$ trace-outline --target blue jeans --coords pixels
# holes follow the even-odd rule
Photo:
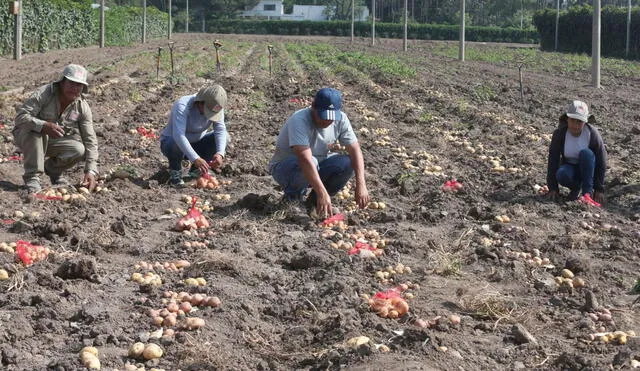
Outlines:
[[[314,157],[314,162],[318,171],[323,184],[330,196],[334,195],[343,188],[354,174],[354,171],[351,165],[351,158],[347,155],[333,155],[319,163]],[[304,175],[296,157],[292,156],[277,163],[272,169],[272,175],[275,181],[281,185],[284,189],[285,199],[301,199],[309,186],[309,184]]]
[[[579,159],[578,164],[572,164],[566,163],[561,166],[555,174],[559,184],[563,185],[571,190],[571,195],[577,198],[581,187],[583,196],[585,193],[593,194],[593,189],[596,157],[591,149],[583,149],[579,154]]]
[[[162,153],[168,158],[170,170],[181,170],[182,166],[181,162],[185,159],[185,155],[176,143],[173,137],[163,136],[160,144]],[[212,160],[213,156],[216,152],[216,145],[214,136],[212,131],[212,133],[205,135],[199,142],[191,143],[192,147],[199,156],[208,162]]]

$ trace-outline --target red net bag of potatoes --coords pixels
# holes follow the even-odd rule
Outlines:
[[[188,212],[185,216],[178,220],[175,229],[179,231],[190,230],[195,230],[201,228],[208,228],[210,225],[208,221],[205,216],[201,214],[199,210],[197,210],[196,206],[197,198],[193,197],[192,201],[192,205]]]
[[[40,261],[45,260],[50,252],[50,249],[46,247],[32,244],[30,242],[22,240],[18,240],[16,243],[16,256],[26,267],[36,262]]]
[[[369,301],[369,305],[370,309],[376,312],[380,316],[384,318],[396,318],[401,317],[407,313],[409,309],[409,306],[405,299],[401,296],[402,288],[393,288],[385,291],[377,292]]]

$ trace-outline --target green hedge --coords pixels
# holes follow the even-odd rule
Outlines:
[[[347,36],[351,35],[351,21],[289,21],[267,20],[220,20],[208,24],[208,32],[219,33],[262,34],[299,35]],[[529,43],[538,43],[538,33],[533,29],[522,30],[515,28],[483,27],[467,27],[465,37],[466,41]],[[407,31],[408,39],[449,40],[459,40],[459,26],[453,25],[409,24]],[[385,38],[402,38],[404,34],[403,24],[394,23],[376,23],[376,35]],[[354,28],[355,36],[371,37],[371,23],[365,22],[356,22]]]
[[[568,11],[560,11],[558,38],[558,51],[591,54],[592,42],[592,31],[593,9],[590,5],[571,7]],[[626,40],[627,8],[621,8],[610,6],[602,7],[601,18],[601,54],[605,56],[618,57],[625,57]],[[533,20],[534,24],[540,35],[541,45],[542,50],[555,50],[555,31],[556,9],[547,9],[535,13]],[[640,8],[632,8],[631,21],[631,32],[629,57],[635,59],[640,58]]]
[[[105,11],[105,46],[128,45],[137,42],[141,42],[142,38],[142,34],[143,9],[136,7],[124,7],[117,6],[113,7],[109,7],[109,10]],[[168,14],[160,11],[154,7],[147,7],[147,39],[166,37],[167,33]],[[99,23],[100,9],[95,9],[93,19],[96,23],[96,28],[99,32]]]
[[[42,0],[40,1],[22,1],[23,7],[22,12],[23,16],[22,41],[23,52],[27,53],[59,48],[71,48],[91,44],[96,33],[91,17],[91,0],[84,0],[77,2],[65,0]],[[8,13],[9,9],[8,2],[2,2],[0,9],[0,54],[13,53],[15,23],[15,16]]]
[[[23,22],[22,35],[22,43],[23,53],[41,52],[53,49],[60,49],[81,47],[99,44],[99,9],[92,10],[90,0],[71,1],[67,0],[39,0],[37,1],[23,1],[22,18]],[[114,6],[105,11],[105,45],[127,45],[141,40],[142,18],[142,9],[133,7],[120,7]],[[7,2],[1,2],[0,11],[0,55],[12,54],[14,47],[15,16],[9,13],[9,6]],[[168,15],[150,6],[147,10],[147,38],[167,36],[167,29]]]

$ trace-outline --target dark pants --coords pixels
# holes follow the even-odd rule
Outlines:
[[[160,144],[162,153],[168,158],[170,170],[181,170],[182,166],[182,162],[185,158],[185,156],[181,149],[178,147],[173,137],[163,136]],[[192,147],[199,156],[208,162],[212,160],[213,156],[216,152],[216,148],[215,139],[213,133],[211,133],[204,136],[199,142],[191,143]]]
[[[272,168],[272,177],[284,188],[285,198],[290,200],[299,199],[303,196],[309,186],[296,157],[292,156],[281,161]],[[349,180],[354,174],[349,155],[334,155],[317,164],[318,171],[323,184],[330,196],[334,195],[344,187]]]
[[[595,167],[595,155],[591,149],[584,149],[579,154],[579,159],[578,164],[572,164],[566,163],[560,166],[556,174],[557,179],[559,184],[571,189],[570,198],[577,198],[581,188],[583,196],[585,193],[593,194],[593,190]]]

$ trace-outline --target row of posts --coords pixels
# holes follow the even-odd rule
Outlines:
[[[600,87],[600,41],[601,33],[600,10],[600,0],[593,0],[594,4],[592,44],[592,78],[594,87]],[[15,31],[14,60],[21,60],[22,40],[22,0],[11,1],[11,13],[15,15]],[[460,0],[460,11],[459,60],[464,62],[465,56],[465,0]],[[99,40],[100,48],[104,48],[105,40],[104,32],[105,28],[105,0],[100,0],[100,36]],[[404,26],[403,49],[406,52],[408,48],[408,40],[407,36],[408,24],[408,7],[407,0],[404,0]],[[625,56],[629,56],[630,40],[631,0],[628,0],[627,28]],[[555,41],[554,50],[558,50],[558,45],[560,1],[556,0],[556,8]],[[147,15],[147,1],[143,0],[143,10],[142,43],[146,43]],[[372,36],[371,45],[375,46],[375,29],[376,9],[375,0],[372,0]],[[355,1],[351,0],[351,42],[354,43]],[[171,0],[168,0],[168,38],[171,39],[172,27],[172,10]],[[188,20],[189,4],[188,0],[186,4],[187,20],[184,31],[189,32],[189,24]],[[216,56],[218,50],[216,47]]]

